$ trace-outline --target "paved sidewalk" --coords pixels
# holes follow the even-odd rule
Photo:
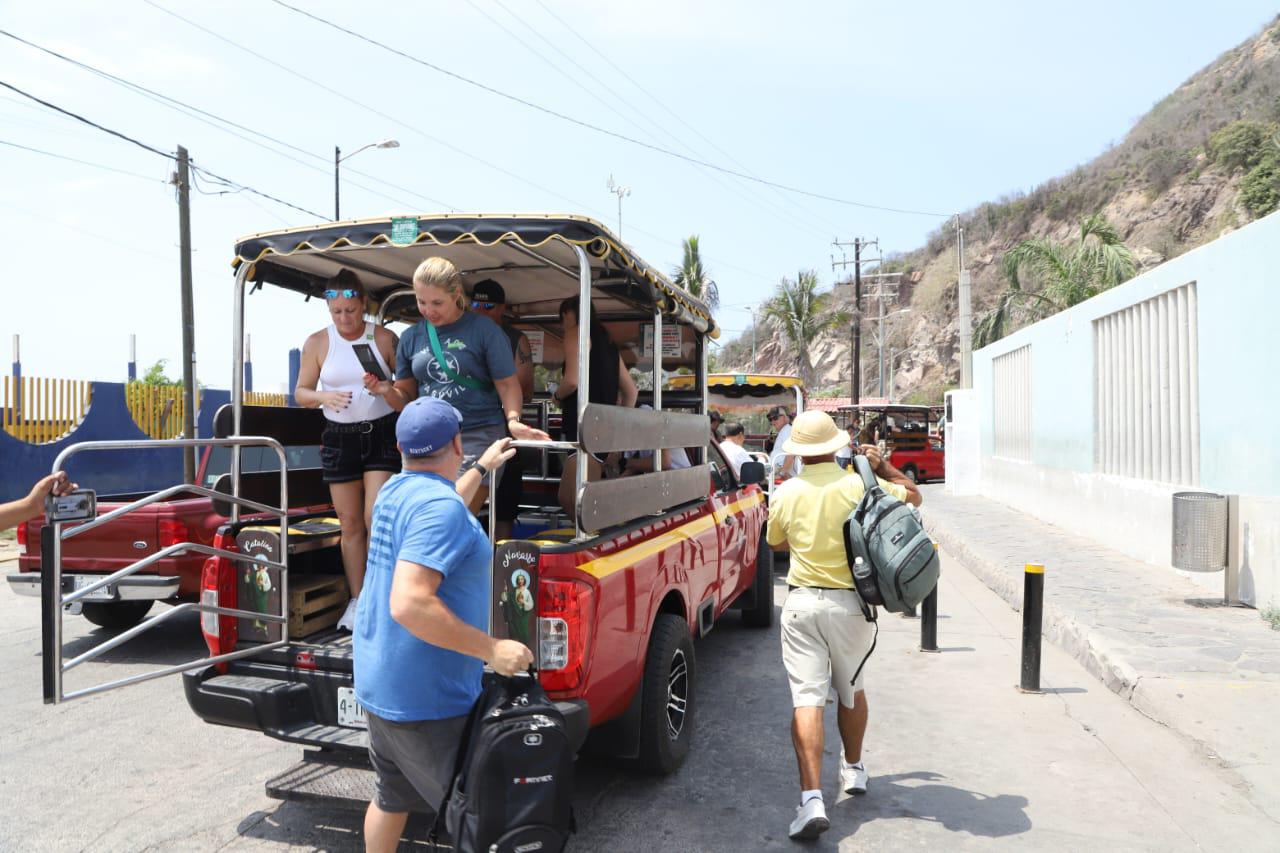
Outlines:
[[[1222,608],[1219,598],[1172,571],[1143,563],[986,498],[948,496],[941,486],[925,487],[924,517],[928,528],[943,548],[1016,609],[1021,609],[1024,563],[1041,562],[1046,567],[1044,629],[1046,639],[1062,647],[1104,683],[1141,712],[1194,742],[1206,755],[1236,775],[1256,807],[1280,821],[1280,726],[1275,725],[1280,707],[1280,632],[1274,631],[1250,608]]]

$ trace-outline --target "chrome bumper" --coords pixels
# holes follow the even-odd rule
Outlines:
[[[177,596],[180,580],[178,576],[136,576],[123,579],[82,600],[89,603],[140,600],[163,600]],[[41,574],[37,572],[10,574],[6,578],[11,589],[16,595],[40,597],[42,589]],[[62,574],[62,590],[64,594],[76,590],[78,577],[80,587],[101,579],[104,575]]]

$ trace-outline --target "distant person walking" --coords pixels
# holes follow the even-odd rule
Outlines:
[[[358,276],[345,268],[330,280],[322,292],[333,323],[308,337],[302,351],[295,396],[300,406],[323,409],[326,424],[321,438],[321,462],[341,530],[340,549],[351,598],[336,627],[352,631],[358,599],[362,592],[373,503],[379,489],[400,467],[400,457],[395,447],[396,411],[381,397],[364,390],[366,372],[353,347],[357,345],[368,345],[379,367],[388,378],[393,374],[397,337],[390,331],[366,320],[366,293]]]
[[[406,404],[395,429],[404,469],[383,487],[375,503],[365,594],[361,597],[353,640],[355,692],[368,717],[370,759],[376,774],[375,795],[366,813],[364,828],[368,851],[395,851],[410,810],[439,809],[452,774],[466,718],[480,692],[484,662],[506,677],[530,667],[533,652],[518,641],[492,639],[485,630],[490,607],[491,551],[487,535],[467,506],[488,470],[494,470],[515,453],[503,437],[484,450],[462,475],[461,413],[440,398],[426,396]]]
[[[795,455],[787,453],[783,448],[791,434],[792,428],[791,416],[785,407],[776,406],[767,413],[767,419],[772,429],[777,430],[777,435],[770,453],[770,461],[773,468],[773,476],[777,478],[786,479],[798,473],[798,465]]]
[[[796,418],[794,429],[780,449],[803,460],[801,473],[775,488],[769,504],[767,543],[776,550],[790,550],[789,593],[783,607],[781,633],[782,655],[793,698],[792,737],[799,770],[802,801],[788,830],[792,839],[812,839],[829,828],[820,782],[824,742],[823,713],[829,689],[833,686],[839,698],[837,721],[843,748],[840,764],[840,790],[853,794],[866,794],[868,777],[861,755],[868,714],[863,668],[871,647],[872,628],[863,615],[844,548],[843,524],[864,493],[862,479],[837,467],[834,454],[850,440],[826,413],[808,410]],[[922,499],[914,483],[884,460],[874,446],[862,447],[885,491],[917,507]]]

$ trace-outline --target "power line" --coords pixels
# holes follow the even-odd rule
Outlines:
[[[0,144],[14,148],[62,160],[80,164],[137,178],[151,182],[167,183],[166,179],[153,177],[107,165],[63,155],[48,151],[23,145],[5,140],[0,140]]]
[[[823,194],[765,179],[674,151],[574,117],[483,83],[403,51],[280,0],[271,0],[274,4],[407,60],[504,99],[597,133],[601,134],[675,158],[760,184],[839,204],[861,208],[902,214],[947,218],[953,215],[932,212],[875,205]]]
[[[101,125],[85,117],[44,100],[0,79],[0,85],[39,104],[131,144],[170,160],[177,160],[174,155],[142,142],[121,132]],[[192,164],[192,171],[199,171],[207,176],[282,205],[321,219],[325,219],[322,215],[246,185],[234,181]]]
[[[541,0],[535,0],[545,13],[556,21],[623,78],[681,124],[714,149],[754,177],[754,173],[743,163],[700,131],[643,86],[589,40],[582,35]],[[816,221],[823,221],[822,217],[787,196],[775,188],[774,193],[782,200]],[[684,144],[687,149],[694,150],[690,145]]]
[[[373,107],[364,100],[346,94],[218,32],[150,0],[143,0],[146,4],[213,38],[361,109],[395,124],[464,158],[471,160],[505,176],[567,203],[574,209],[590,213],[602,221],[610,216],[593,205],[583,203],[507,169],[465,149],[439,138],[404,120]],[[756,270],[731,263],[708,254],[707,259],[724,268],[732,269],[745,275],[773,283],[775,279]],[[671,247],[680,248],[680,243],[667,237],[632,225],[634,231]]]
[[[491,0],[500,8],[527,30],[532,33],[617,101],[631,109],[668,138],[696,156],[701,153],[654,119],[577,61],[541,32],[500,0]],[[757,192],[754,187],[740,186],[701,166],[694,167],[720,187],[758,206],[777,220],[786,223],[802,233],[812,233],[815,225],[803,221],[788,210],[780,209]],[[574,75],[569,73],[535,49],[477,6],[474,0],[467,0],[468,4],[531,52],[591,97],[601,102],[611,111],[653,139],[657,138],[654,133],[614,107],[609,98],[602,97],[589,89]]]
[[[6,30],[0,29],[0,34],[41,52],[123,87],[230,135],[312,170],[328,174],[328,169],[305,162],[268,146],[256,140],[222,127],[218,123],[224,124],[309,157],[328,163],[328,158],[205,110],[178,99],[133,82],[51,49],[30,41]],[[347,171],[402,191],[434,204],[453,209],[448,203],[421,194],[348,167]],[[372,194],[407,207],[413,207],[402,200],[385,194],[348,179],[348,183]]]

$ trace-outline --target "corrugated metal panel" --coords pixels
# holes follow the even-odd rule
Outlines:
[[[994,454],[999,457],[1023,461],[1031,461],[1031,373],[1030,344],[995,358],[992,362],[993,391]]]
[[[1196,300],[1195,283],[1190,283],[1094,321],[1095,387],[1095,467],[1099,472],[1155,481],[1192,485],[1199,483],[1199,429]]]

